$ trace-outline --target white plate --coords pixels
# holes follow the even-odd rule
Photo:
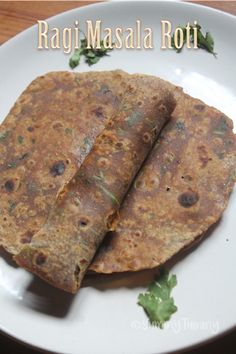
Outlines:
[[[192,252],[180,260],[173,268],[173,272],[177,274],[178,284],[174,291],[174,297],[179,310],[166,325],[164,330],[149,327],[144,311],[136,303],[138,294],[145,289],[146,282],[151,279],[151,272],[145,272],[128,276],[118,276],[112,279],[101,280],[95,284],[87,281],[77,296],[73,297],[50,287],[23,270],[15,267],[4,253],[0,258],[0,329],[11,336],[34,346],[61,353],[157,353],[168,352],[188,347],[209,339],[235,326],[236,312],[236,284],[235,279],[236,257],[235,217],[236,195],[235,190],[222,220],[207,239]],[[147,51],[117,50],[91,68],[84,64],[78,66],[78,71],[123,69],[129,72],[137,72],[157,75],[184,87],[185,91],[220,109],[235,120],[236,108],[236,82],[235,49],[236,18],[215,10],[186,3],[146,2],[106,3],[79,8],[57,16],[49,20],[50,27],[71,27],[78,18],[82,26],[86,19],[102,19],[104,26],[121,27],[134,26],[136,19],[141,19],[144,25],[154,28],[155,50]],[[3,119],[23,89],[38,75],[54,70],[68,70],[68,57],[58,50],[44,51],[37,51],[37,28],[33,27],[12,39],[0,48],[0,115]],[[218,59],[202,50],[193,52],[185,50],[180,54],[170,51],[160,51],[160,19],[170,19],[174,26],[196,20],[214,35]]]

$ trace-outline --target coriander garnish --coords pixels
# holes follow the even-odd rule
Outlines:
[[[169,272],[163,272],[157,279],[150,284],[146,293],[144,294],[140,294],[138,298],[138,304],[143,307],[146,313],[149,318],[151,324],[161,328],[163,328],[165,322],[170,319],[171,315],[177,311],[177,307],[175,306],[173,298],[170,296],[172,289],[176,286],[177,282],[176,275],[169,276]]]
[[[80,41],[80,48],[75,50],[69,61],[69,66],[73,69],[79,65],[80,63],[81,57],[84,56],[85,60],[86,63],[90,66],[96,64],[102,57],[107,56],[108,56],[108,52],[109,52],[114,49],[112,48],[106,48],[104,40],[100,41],[100,44],[101,48],[87,48],[87,39],[85,38]]]
[[[214,51],[214,40],[210,32],[206,32],[205,37],[201,30],[201,27],[198,23],[195,27],[197,28],[197,42],[198,48],[204,49],[205,50],[212,54],[216,57],[217,54]],[[182,29],[183,33],[183,40],[184,44],[186,44],[187,38],[187,31],[186,27],[180,26],[178,26]],[[176,48],[175,45],[174,38],[174,34],[171,39],[171,43],[177,53],[180,53],[181,52],[183,47],[179,48]],[[193,44],[194,32],[194,26],[190,25],[190,39]]]

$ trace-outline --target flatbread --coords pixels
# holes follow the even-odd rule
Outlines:
[[[131,189],[121,209],[120,214],[113,224],[114,232],[108,234],[91,265],[90,270],[101,273],[108,273],[139,270],[153,268],[162,264],[182,249],[193,244],[210,226],[217,222],[225,209],[236,179],[236,138],[232,131],[233,126],[232,121],[220,112],[198,100],[178,91],[176,95],[177,105],[170,121],[162,133],[150,156]]]
[[[24,245],[30,243],[33,235],[40,229],[45,222],[50,209],[55,202],[61,188],[72,178],[91,148],[98,134],[103,130],[106,123],[115,113],[119,108],[125,92],[129,85],[129,81],[133,77],[141,84],[150,87],[149,92],[154,92],[161,86],[165,85],[164,81],[152,77],[140,75],[130,75],[121,71],[112,71],[110,72],[95,72],[83,73],[55,72],[49,73],[34,80],[22,94],[0,127],[0,187],[1,191],[0,212],[0,244],[8,251],[14,254],[18,253]]]
[[[53,285],[66,291],[73,293],[77,291],[88,267],[91,262],[98,247],[106,234],[111,228],[111,223],[121,204],[133,180],[156,140],[158,135],[175,107],[175,102],[172,94],[164,88],[160,87],[153,96],[151,87],[147,87],[136,77],[131,77],[120,106],[115,115],[110,119],[105,128],[97,138],[90,152],[71,181],[64,187],[50,213],[46,223],[39,232],[34,235],[30,244],[25,246],[14,258],[19,265],[33,272]]]
[[[34,80],[20,97],[0,127],[0,152],[1,156],[0,173],[1,200],[0,205],[0,243],[11,253],[17,253],[25,243],[29,243],[33,235],[44,223],[50,208],[54,204],[59,190],[72,177],[91,148],[97,135],[102,131],[104,125],[119,105],[125,83],[122,78],[122,74],[117,72],[103,73],[77,74],[65,72],[57,72],[44,75]]]

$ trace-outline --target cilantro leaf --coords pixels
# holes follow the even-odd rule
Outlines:
[[[105,43],[103,39],[100,43],[101,48],[87,48],[87,39],[85,38],[80,41],[80,48],[75,50],[69,61],[69,66],[73,69],[79,65],[80,63],[81,57],[84,56],[85,60],[86,63],[90,66],[95,64],[104,56],[108,56],[108,52],[112,51],[114,49],[112,48],[105,48]]]
[[[205,37],[201,30],[201,27],[198,23],[195,27],[197,28],[197,36],[198,48],[204,49],[205,50],[212,54],[216,57],[216,53],[214,51],[214,40],[210,32],[206,32],[206,33]],[[181,26],[179,26],[183,31],[183,45],[185,45],[187,40],[186,35],[187,32],[185,27]],[[171,44],[178,54],[179,53],[180,53],[183,47],[181,48],[180,49],[175,47],[174,39],[174,35],[172,35],[171,40]],[[191,25],[190,28],[190,39],[193,44],[194,31],[193,30],[194,26]]]
[[[169,320],[172,314],[176,312],[177,308],[172,297],[170,296],[172,289],[176,286],[177,282],[176,274],[169,276],[169,272],[163,272],[160,277],[150,284],[146,293],[144,294],[139,294],[138,299],[138,304],[143,307],[145,311],[149,318],[151,324],[163,328],[165,322]]]
[[[77,66],[78,66],[80,62],[81,56],[83,50],[81,47],[80,49],[76,49],[74,52],[74,53],[70,59],[69,62],[70,67],[73,69]]]

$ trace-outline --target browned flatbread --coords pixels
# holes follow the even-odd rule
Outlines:
[[[170,121],[164,130],[144,167],[141,171],[123,205],[119,217],[112,226],[116,231],[108,234],[97,254],[90,268],[94,272],[107,273],[130,271],[134,271],[156,267],[162,264],[179,251],[192,243],[219,219],[227,205],[229,197],[236,179],[236,138],[232,131],[232,121],[220,112],[189,96],[178,91],[176,95],[177,105]]]
[[[164,81],[152,77],[141,75],[130,75],[121,71],[112,72],[94,72],[78,74],[79,73],[57,72],[47,74],[34,80],[20,97],[0,127],[0,185],[1,191],[0,214],[0,242],[9,252],[16,254],[25,244],[30,243],[33,234],[39,230],[45,222],[49,211],[54,203],[61,188],[72,178],[91,148],[97,135],[103,130],[106,123],[115,113],[120,106],[129,85],[129,80],[133,78],[142,85],[147,85],[149,94],[153,94],[159,87],[165,85]]]
[[[33,235],[44,224],[50,208],[55,202],[59,190],[66,182],[70,180],[91,148],[98,133],[102,131],[105,123],[118,107],[126,84],[123,78],[123,74],[118,72],[103,73],[77,74],[65,72],[57,72],[45,75],[34,80],[20,97],[0,127],[0,152],[1,158],[0,167],[1,207],[0,220],[0,242],[10,253],[17,253],[25,243],[29,243]]]
[[[40,231],[33,236],[30,244],[22,248],[19,254],[14,257],[18,264],[38,275],[53,285],[66,291],[75,293],[78,289],[88,267],[91,262],[98,247],[106,234],[110,229],[112,221],[122,202],[130,185],[133,180],[161,130],[175,107],[175,102],[172,94],[160,85],[154,96],[150,87],[146,87],[141,80],[136,77],[130,77],[128,86],[124,94],[121,104],[114,117],[112,117],[103,131],[97,138],[90,152],[73,178],[64,188],[59,195],[57,200],[50,213],[46,223]]]

